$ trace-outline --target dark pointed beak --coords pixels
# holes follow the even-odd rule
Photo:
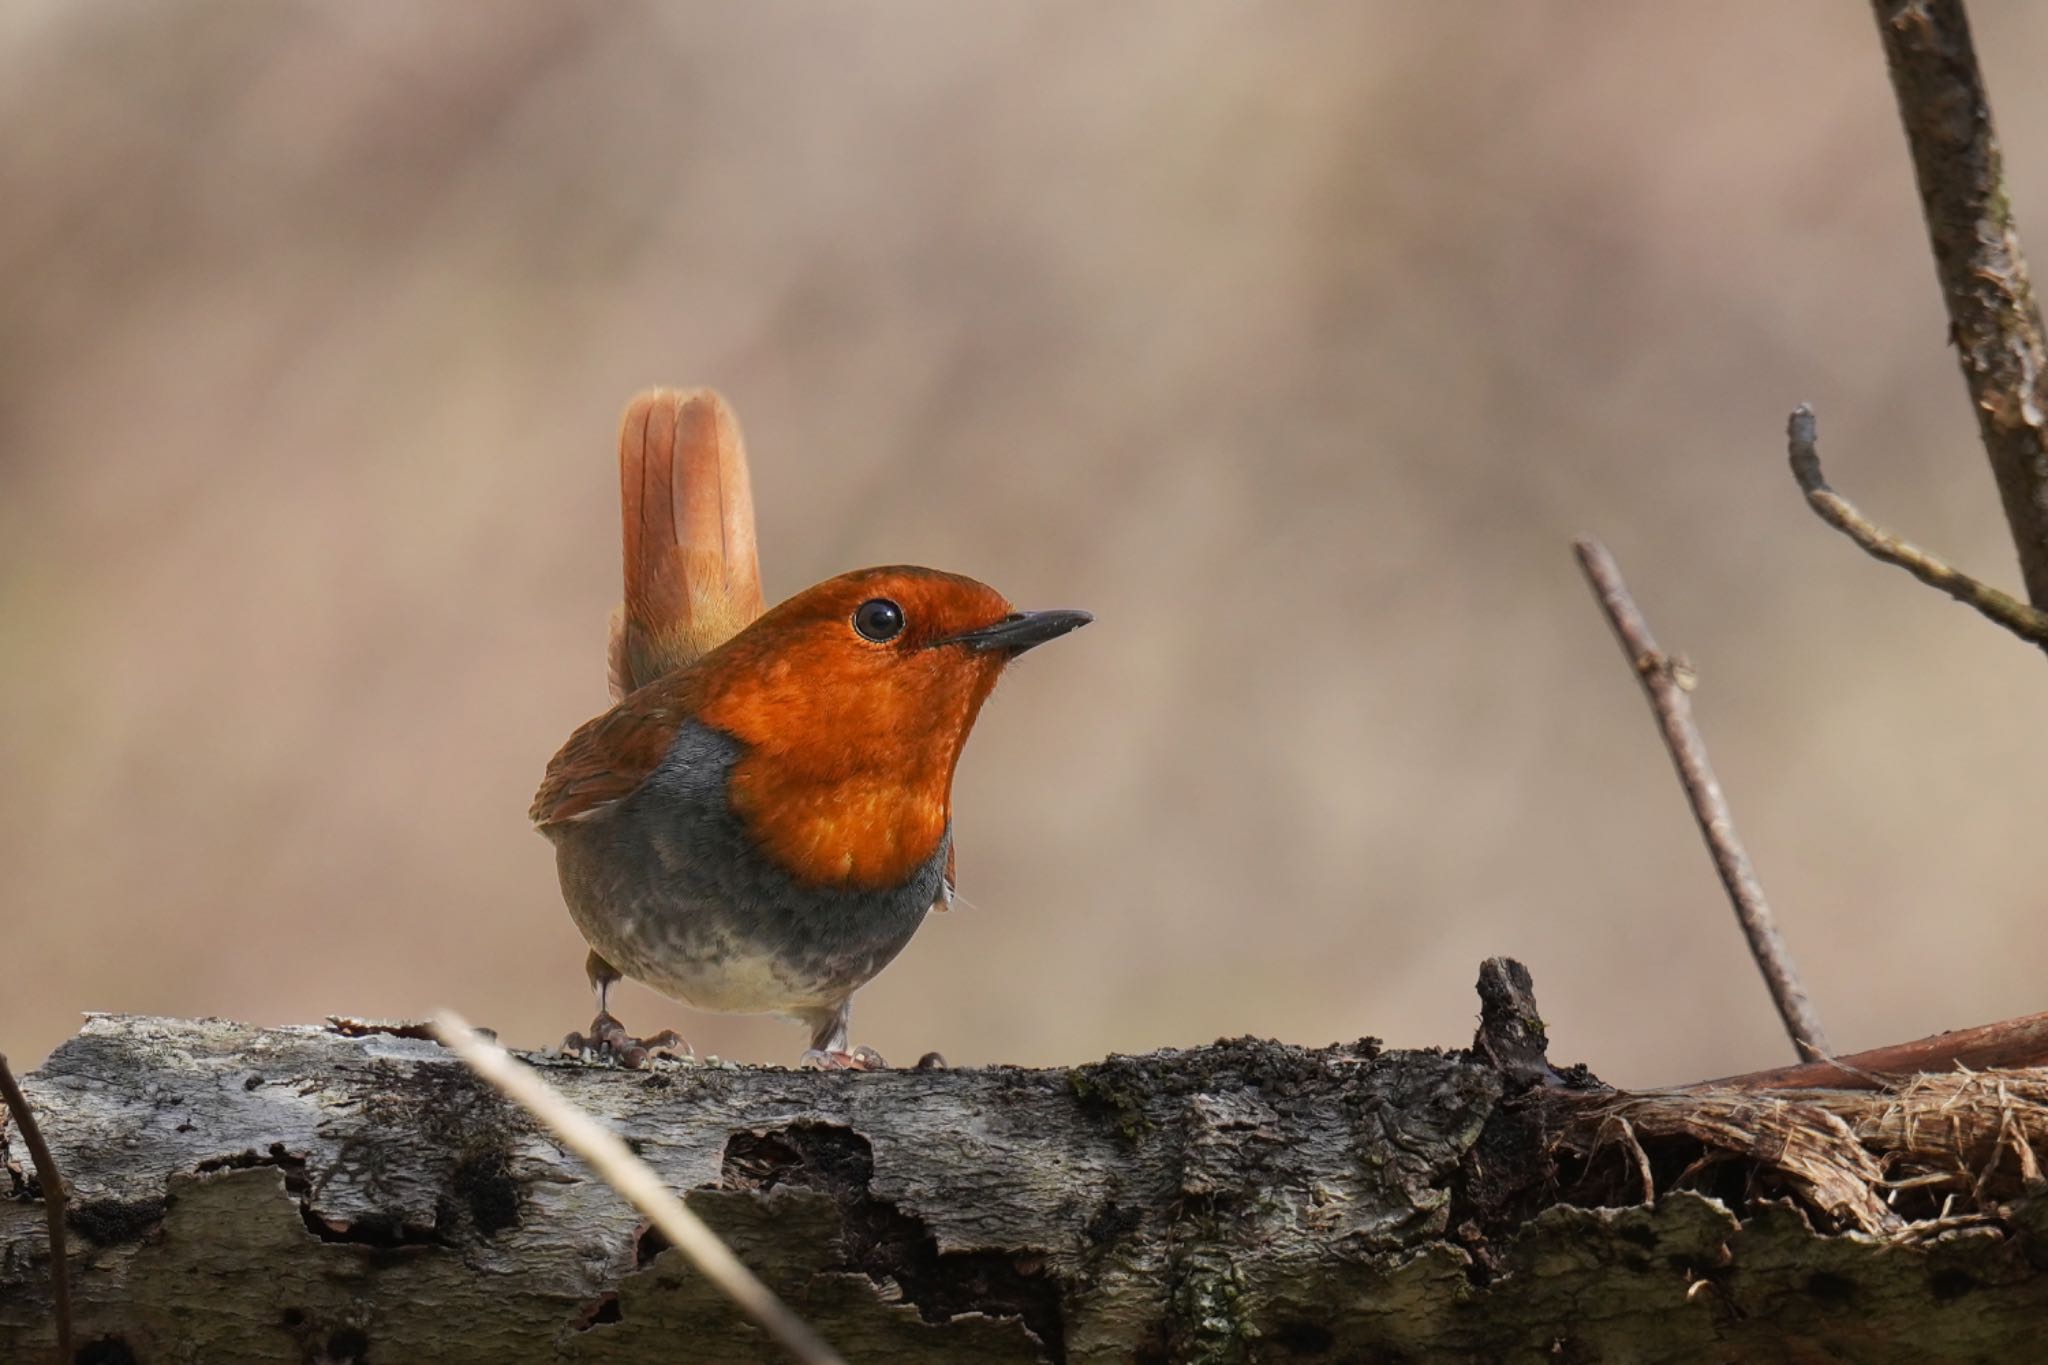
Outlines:
[[[1094,618],[1089,612],[1076,610],[1048,610],[1044,611],[1013,613],[990,625],[948,637],[936,643],[961,645],[978,652],[1001,651],[1015,654],[1057,638],[1091,622]]]

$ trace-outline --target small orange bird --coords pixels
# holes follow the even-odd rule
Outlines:
[[[946,909],[953,896],[951,782],[969,731],[1005,666],[1020,653],[1091,621],[1084,611],[1018,612],[996,591],[972,579],[919,567],[868,568],[829,579],[763,613],[747,465],[736,421],[716,393],[656,390],[637,397],[624,414],[620,448],[625,594],[612,628],[610,667],[615,706],[576,730],[551,761],[529,814],[555,845],[564,900],[591,950],[586,966],[598,1007],[589,1037],[571,1034],[564,1046],[638,1064],[653,1047],[681,1044],[674,1034],[632,1038],[608,1011],[608,989],[627,975],[700,1009],[788,1014],[812,1028],[807,1065],[879,1067],[871,1049],[847,1049],[851,996],[899,953],[931,909]]]

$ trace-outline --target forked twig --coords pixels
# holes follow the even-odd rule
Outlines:
[[[2037,607],[2048,608],[2048,336],[2018,236],[2008,180],[1963,0],[1872,0],[1872,7],[1912,159],[1930,245],[1950,322],[1950,339],[1970,397],[2016,549],[2027,596]]]
[[[66,1364],[74,1359],[67,1247],[64,1217],[66,1190],[58,1168],[4,1054],[0,1054],[0,1097],[29,1150],[45,1206],[52,1280],[52,1296],[56,1320],[57,1360]]]
[[[2048,614],[1976,579],[1869,521],[1854,505],[1833,490],[1825,479],[1817,449],[1817,423],[1811,406],[1803,404],[1793,410],[1788,422],[1789,459],[1792,471],[1812,510],[1826,523],[1845,534],[1875,559],[1903,568],[1924,583],[1948,595],[2029,643],[2048,648]]]
[[[479,1037],[461,1017],[445,1009],[432,1016],[436,1037],[476,1073],[538,1119],[591,1166],[616,1191],[655,1224],[665,1237],[715,1286],[805,1365],[843,1365],[842,1358],[744,1265],[709,1226],[667,1188],[653,1170],[631,1152],[625,1143],[543,1081],[531,1068],[520,1066],[500,1047]]]
[[[1804,1057],[1820,1059],[1832,1053],[1814,1006],[1805,991],[1752,866],[1736,832],[1728,805],[1708,760],[1705,744],[1692,718],[1688,693],[1692,683],[1688,671],[1661,651],[1627,588],[1612,555],[1597,540],[1581,539],[1574,546],[1579,563],[1647,696],[1702,834],[1753,954],[1793,1043]]]

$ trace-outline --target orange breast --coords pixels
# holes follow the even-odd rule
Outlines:
[[[729,799],[758,846],[798,879],[811,884],[883,889],[900,885],[933,854],[948,829],[952,778],[968,731],[987,689],[978,678],[962,678],[956,686],[886,687],[779,663],[752,677],[750,686],[731,688],[707,699],[699,718],[742,741],[747,750],[729,778]]]
[[[883,889],[901,885],[933,855],[945,833],[949,818],[948,780],[941,784],[905,782],[905,773],[856,773],[823,783],[776,762],[772,755],[756,754],[740,761],[730,776],[729,796],[734,808],[763,851],[800,880],[811,884]]]

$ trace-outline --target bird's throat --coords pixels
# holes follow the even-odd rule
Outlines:
[[[950,816],[951,765],[935,775],[874,770],[823,780],[767,762],[742,760],[730,774],[728,792],[730,803],[761,851],[802,884],[878,890],[901,886],[930,860],[947,833]]]

